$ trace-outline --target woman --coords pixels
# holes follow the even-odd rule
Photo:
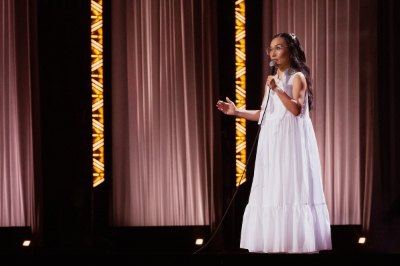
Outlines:
[[[331,249],[331,239],[329,213],[325,201],[322,185],[319,155],[314,131],[309,115],[309,110],[312,110],[313,97],[310,72],[306,62],[305,54],[297,37],[293,34],[281,33],[274,37],[267,51],[272,61],[276,62],[277,72],[275,76],[269,76],[266,83],[266,88],[261,110],[244,110],[236,108],[233,102],[227,98],[227,103],[218,100],[217,108],[228,115],[233,115],[253,121],[258,121],[261,125],[255,166],[254,177],[249,200],[244,213],[241,236],[241,248],[247,249],[251,252],[274,253],[318,253],[318,251]],[[268,93],[270,93],[267,106]]]

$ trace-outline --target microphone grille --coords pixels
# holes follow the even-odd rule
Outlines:
[[[270,67],[272,67],[276,66],[276,61],[271,61],[269,64]]]

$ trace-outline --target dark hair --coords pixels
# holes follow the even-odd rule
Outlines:
[[[306,61],[305,53],[303,49],[300,44],[298,37],[293,34],[285,33],[281,33],[274,36],[273,39],[280,37],[284,39],[287,45],[288,49],[290,53],[290,68],[298,72],[302,72],[306,78],[308,94],[308,102],[310,112],[313,108],[313,100],[312,79],[310,73],[310,68],[307,66]]]

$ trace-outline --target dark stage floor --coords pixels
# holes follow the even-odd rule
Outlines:
[[[99,254],[32,254],[3,254],[1,257],[0,265],[379,265],[399,265],[400,259],[400,255],[388,254],[313,254],[309,255],[303,254],[260,254],[238,253],[220,253],[218,254],[198,254],[194,255],[188,254]]]
[[[360,226],[348,225],[346,226],[332,226],[332,236],[333,250],[322,251],[318,254],[265,254],[251,253],[238,247],[221,249],[225,251],[214,251],[208,246],[198,254],[192,255],[199,247],[194,244],[194,236],[203,236],[207,239],[204,228],[198,227],[114,228],[110,237],[77,237],[62,241],[54,242],[43,247],[22,247],[21,244],[24,239],[31,239],[30,227],[20,227],[0,228],[0,266],[5,265],[268,265],[400,265],[400,252],[384,253],[373,252],[365,246],[357,243],[360,231]]]

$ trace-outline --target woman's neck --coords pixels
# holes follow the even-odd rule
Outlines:
[[[283,72],[291,66],[289,65],[290,66],[278,67],[278,79],[282,79]]]

